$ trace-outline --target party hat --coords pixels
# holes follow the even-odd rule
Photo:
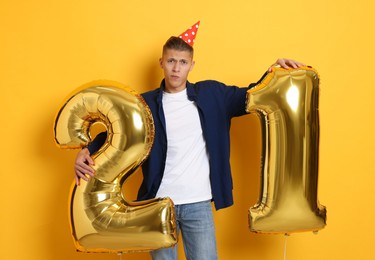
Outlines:
[[[200,21],[198,21],[192,26],[184,32],[178,36],[191,46],[193,46],[197,32],[199,27]]]

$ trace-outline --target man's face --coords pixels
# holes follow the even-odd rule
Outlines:
[[[165,82],[165,91],[172,93],[180,92],[186,88],[186,83],[189,72],[193,69],[194,65],[194,61],[192,60],[192,56],[190,52],[186,51],[180,51],[172,49],[167,49],[163,54],[162,58],[160,58],[160,65],[164,72]]]

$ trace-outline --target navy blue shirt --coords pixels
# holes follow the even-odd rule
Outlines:
[[[187,82],[187,91],[188,99],[196,103],[199,113],[202,128],[209,156],[210,174],[211,190],[216,210],[233,205],[233,196],[232,191],[233,187],[230,164],[230,134],[231,118],[241,116],[246,114],[246,106],[247,90],[256,84],[251,84],[246,88],[241,88],[234,86],[227,86],[222,83],[211,80],[198,82],[194,84]],[[167,151],[167,145],[166,126],[162,103],[162,98],[164,86],[164,79],[159,88],[142,94],[152,113],[155,126],[155,135],[154,142],[148,157],[142,165],[143,181],[138,193],[138,200],[144,200],[154,198],[160,186],[165,167]],[[106,137],[106,133],[100,133],[88,147],[90,154],[98,150],[105,141]]]

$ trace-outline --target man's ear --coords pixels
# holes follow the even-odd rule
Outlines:
[[[194,67],[195,63],[195,61],[193,60],[189,71],[192,71]]]
[[[159,58],[159,64],[162,69],[163,66],[163,62],[162,58]]]

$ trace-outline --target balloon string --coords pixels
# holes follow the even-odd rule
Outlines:
[[[284,249],[284,260],[286,260],[286,256],[287,246],[287,238],[289,235],[290,234],[285,234]]]

